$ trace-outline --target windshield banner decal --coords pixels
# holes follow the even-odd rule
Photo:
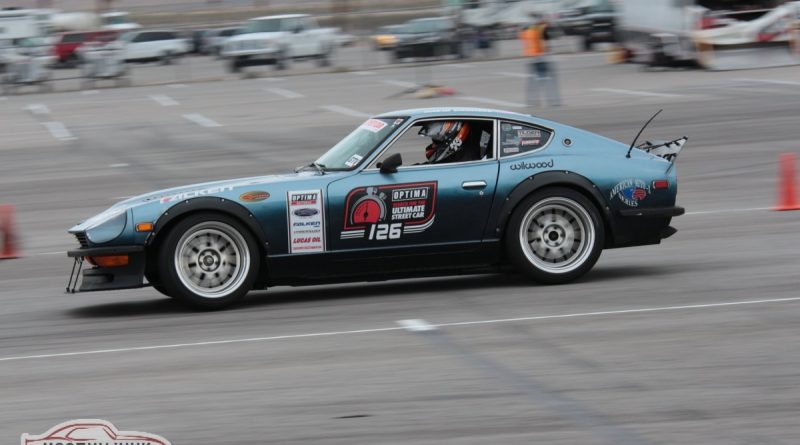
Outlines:
[[[421,233],[433,225],[435,217],[435,205],[438,182],[425,182],[361,187],[351,190],[346,199],[344,226],[340,236],[341,239],[358,239],[377,240],[398,239],[407,234]]]

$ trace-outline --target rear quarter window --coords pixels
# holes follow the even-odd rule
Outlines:
[[[543,148],[548,142],[553,134],[550,131],[542,128],[530,125],[508,122],[502,122],[500,126],[500,153],[501,157],[506,157],[537,150]]]

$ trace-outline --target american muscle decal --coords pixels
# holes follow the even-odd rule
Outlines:
[[[346,199],[344,226],[340,235],[341,239],[360,239],[377,240],[398,239],[407,234],[421,233],[433,225],[435,217],[435,205],[437,190],[437,181],[428,182],[384,185],[361,187],[351,190]]]
[[[650,186],[644,181],[640,179],[625,179],[614,186],[610,192],[610,199],[616,197],[627,206],[632,207],[638,207],[639,202],[647,198],[651,192]]]
[[[308,253],[323,252],[325,248],[325,239],[322,190],[307,190],[305,191],[287,191],[287,206],[289,230],[289,253]]]

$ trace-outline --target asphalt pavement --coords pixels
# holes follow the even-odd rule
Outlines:
[[[431,66],[392,66],[336,73],[240,78],[0,97],[0,203],[15,204],[24,258],[0,261],[0,438],[14,444],[22,432],[39,433],[64,420],[103,417],[123,429],[158,433],[175,443],[381,444],[795,444],[800,442],[800,348],[797,341],[800,310],[800,212],[774,212],[778,154],[800,151],[797,135],[800,88],[796,68],[719,72],[684,70],[645,71],[634,65],[608,65],[604,53],[556,56],[564,107],[531,109],[524,105],[525,66],[522,60],[449,62]],[[314,159],[371,114],[393,109],[452,105],[489,107],[532,113],[628,142],[655,110],[665,109],[644,134],[650,138],[690,137],[678,161],[679,201],[689,212],[672,223],[680,231],[661,245],[605,251],[593,271],[574,284],[539,287],[516,275],[489,275],[275,289],[253,293],[231,311],[195,313],[149,289],[64,295],[70,263],[63,252],[76,245],[65,229],[121,199],[156,189],[202,181],[283,172]],[[455,96],[420,100],[406,93],[422,82],[454,87]]]

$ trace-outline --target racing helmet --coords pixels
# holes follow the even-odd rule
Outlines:
[[[433,163],[442,161],[450,157],[462,149],[464,143],[470,132],[470,127],[468,123],[461,121],[436,121],[427,124],[422,127],[419,134],[431,138],[432,143],[426,147],[426,157],[429,163]]]

